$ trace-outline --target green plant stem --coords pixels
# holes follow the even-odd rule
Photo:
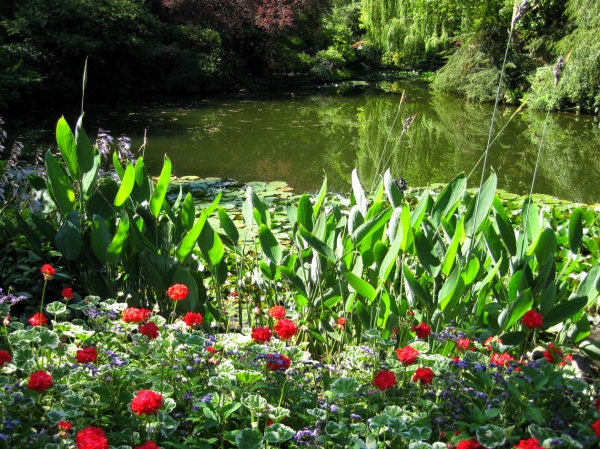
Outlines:
[[[43,308],[45,296],[46,289],[47,283],[47,279],[45,279],[44,282],[43,290],[42,294],[40,310],[40,318],[39,316],[40,321],[42,320],[43,312]]]

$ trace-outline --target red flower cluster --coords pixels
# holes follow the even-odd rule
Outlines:
[[[269,327],[258,327],[252,329],[251,336],[253,340],[254,341],[258,343],[264,343],[270,341],[272,337],[272,333]]]
[[[595,423],[591,425],[591,429],[595,432],[597,437],[600,438],[600,419],[598,419]]]
[[[74,297],[73,289],[70,287],[68,287],[63,289],[61,294],[66,301],[73,299]]]
[[[48,280],[52,280],[53,276],[56,272],[56,270],[49,264],[45,264],[41,267],[40,271],[46,281]]]
[[[209,353],[213,354],[216,353],[216,349],[212,346],[208,346],[206,349]]]
[[[510,362],[514,361],[514,359],[510,354],[506,353],[493,353],[491,356],[490,361],[498,366],[507,366]]]
[[[384,390],[392,387],[397,384],[396,378],[393,372],[385,370],[380,370],[376,375],[372,383],[373,386],[375,386],[381,390]]]
[[[156,414],[158,409],[162,406],[162,395],[161,395],[150,390],[142,390],[137,393],[136,397],[132,400],[131,407],[134,412],[138,415],[147,415]]]
[[[278,322],[274,327],[274,329],[280,339],[286,340],[292,337],[297,333],[298,329],[295,323],[288,319],[283,319]]]
[[[158,446],[152,441],[147,441],[147,442],[139,446],[137,446],[133,449],[158,449]]]
[[[409,345],[408,345],[403,348],[400,348],[396,350],[398,360],[405,365],[409,365],[414,364],[419,353],[418,351]]]
[[[273,318],[279,320],[285,318],[286,314],[286,309],[282,306],[278,305],[273,307],[269,309],[268,315]]]
[[[414,326],[412,326],[411,331],[416,333],[417,337],[420,339],[424,340],[429,336],[431,332],[431,328],[426,323],[422,322],[418,325]]]
[[[469,350],[474,351],[477,349],[472,345],[473,341],[468,338],[460,338],[456,341],[457,347],[460,350]]]
[[[30,375],[27,387],[28,389],[39,392],[43,392],[52,386],[53,382],[50,374],[42,370],[34,372]]]
[[[10,363],[11,361],[11,357],[10,353],[4,350],[0,350],[0,368],[6,363]]]
[[[541,314],[534,310],[528,310],[524,315],[521,320],[525,326],[531,329],[541,328],[543,325],[543,318]]]
[[[291,362],[291,359],[281,354],[267,354],[267,362],[266,364],[267,368],[273,371],[283,370],[287,370],[290,366]]]
[[[193,326],[202,324],[203,320],[203,316],[199,313],[189,312],[187,312],[185,316],[183,318],[184,321],[188,327],[193,327]]]
[[[476,438],[472,438],[474,439],[460,441],[457,445],[455,449],[486,449],[485,447],[480,444]]]
[[[61,431],[66,431],[64,432],[71,430],[73,426],[71,423],[61,420],[58,424],[58,429]]]
[[[122,314],[122,318],[124,322],[135,323],[141,323],[152,315],[152,313],[149,309],[142,308],[129,307],[124,310]]]
[[[75,360],[76,358],[77,363],[83,364],[88,363],[97,363],[97,349],[92,347],[87,347],[76,351]]]
[[[186,285],[182,284],[175,284],[170,287],[169,287],[167,291],[168,295],[172,300],[177,301],[182,300],[186,298],[188,294],[188,288]]]
[[[48,321],[47,317],[43,314],[39,312],[37,312],[28,319],[28,322],[33,326],[42,326],[47,325]]]
[[[544,351],[544,356],[547,362],[552,363],[553,363],[559,359],[562,359],[564,355],[561,349],[553,345],[555,344],[549,342],[548,347],[549,348]]]
[[[141,325],[138,326],[138,330],[142,335],[146,336],[150,339],[156,339],[159,335],[159,329],[157,325],[153,322],[152,321],[145,324]]]
[[[343,329],[345,326],[347,322],[345,318],[341,317],[338,317],[336,321],[336,325],[335,326],[340,329]]]
[[[424,385],[428,385],[432,383],[434,375],[435,375],[432,369],[428,367],[424,368],[418,368],[412,378],[412,382],[419,382]]]
[[[517,444],[513,447],[520,449],[543,449],[543,447],[539,445],[539,441],[535,438],[531,438],[527,439],[524,439],[520,440],[518,444]]]
[[[101,428],[93,427],[87,427],[82,430],[77,434],[76,439],[76,443],[77,449],[109,449],[109,445],[105,435]]]

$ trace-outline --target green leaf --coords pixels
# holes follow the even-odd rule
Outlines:
[[[267,400],[261,396],[257,394],[247,394],[246,396],[242,395],[241,399],[241,403],[247,408],[255,413],[262,413],[267,407]]]
[[[442,273],[447,276],[454,265],[457,252],[464,230],[464,216],[461,217],[456,226],[455,231],[450,244],[444,256],[441,269]]]
[[[52,155],[49,149],[45,154],[45,163],[49,184],[56,204],[63,215],[73,210],[75,202],[75,195],[72,184],[67,175]]]
[[[467,235],[473,236],[479,232],[487,219],[494,200],[497,183],[497,175],[493,172],[484,184],[471,204],[467,213],[465,228]]]
[[[130,195],[133,189],[135,181],[135,170],[133,164],[128,164],[126,168],[118,191],[114,201],[114,205],[118,207],[122,205],[127,199]]]
[[[239,371],[234,375],[236,375],[236,379],[243,384],[254,383],[255,383],[259,381],[263,378],[263,374],[252,371]]]
[[[118,265],[128,234],[129,228],[129,216],[125,211],[121,211],[121,219],[117,229],[117,231],[107,250],[107,256],[106,254],[107,263],[115,267]]]
[[[325,173],[323,182],[315,203],[314,208],[314,213],[315,217],[318,216],[321,207],[325,198],[325,197],[327,190],[327,176]]]
[[[219,219],[221,226],[226,234],[235,246],[239,240],[239,233],[234,223],[228,215],[226,211],[223,207],[219,207],[218,212]]]
[[[580,245],[582,241],[583,235],[582,208],[576,208],[572,213],[569,222],[568,233],[569,231],[569,243],[570,249],[573,254],[577,254]]]
[[[527,335],[527,331],[515,331],[511,332],[504,333],[499,337],[503,345],[510,346],[518,346],[524,342]]]
[[[42,327],[37,327],[40,329],[39,332],[40,343],[39,344],[40,348],[45,349],[53,349],[57,348],[59,343],[59,339],[56,333],[46,328]]]
[[[432,244],[425,234],[421,230],[417,230],[414,236],[414,240],[416,252],[421,265],[428,273],[434,277],[438,275],[441,267],[441,263],[437,256],[437,254]]]
[[[338,398],[345,398],[353,396],[358,390],[360,383],[355,379],[351,377],[339,377],[331,386],[331,392],[335,394]]]
[[[238,449],[261,449],[263,446],[263,435],[259,431],[254,429],[246,428],[236,435],[235,439],[236,443]]]
[[[138,203],[141,203],[150,200],[152,186],[152,181],[147,172],[145,168],[145,164],[143,158],[139,157],[135,164],[135,182],[133,191],[134,197]]]
[[[386,194],[393,208],[401,206],[403,195],[394,182],[389,167],[385,172],[383,181]]]
[[[213,229],[209,222],[206,222],[202,228],[198,242],[200,248],[204,257],[213,267],[219,264],[219,262],[223,259],[224,253],[224,246],[219,236]]]
[[[543,316],[543,328],[546,329],[556,324],[566,321],[566,320],[582,310],[587,304],[588,298],[584,296],[583,297],[577,296],[553,307],[547,314]]]
[[[360,246],[366,239],[372,235],[378,230],[384,226],[389,220],[393,212],[393,209],[387,209],[368,220],[355,229],[352,235],[352,239],[355,246],[356,247]]]
[[[513,324],[523,317],[526,312],[531,309],[533,302],[533,298],[531,289],[526,289],[512,302],[501,312],[498,321],[501,329],[506,330],[510,328]]]
[[[495,196],[493,206],[496,212],[495,217],[499,232],[503,242],[509,252],[512,256],[516,255],[516,240],[514,230],[510,220],[497,196]]]
[[[403,232],[397,232],[391,246],[384,259],[382,263],[379,272],[379,277],[381,281],[386,282],[389,275],[396,262],[400,248],[403,236]]]
[[[353,289],[364,297],[370,300],[370,301],[374,301],[377,295],[375,288],[365,281],[360,278],[349,271],[345,271],[343,274],[346,279],[350,285]]]
[[[414,299],[418,299],[427,309],[427,310],[431,311],[433,305],[432,300],[428,292],[424,290],[422,286],[419,284],[406,264],[403,264],[403,271],[405,282],[409,296],[413,298],[413,304],[410,305],[416,306]]]
[[[529,244],[537,241],[540,231],[540,227],[538,211],[536,206],[530,198],[524,200],[521,216],[522,226],[526,227],[525,228],[525,233],[527,237]]]
[[[289,280],[296,289],[306,297],[309,297],[304,283],[302,280],[296,273],[284,266],[279,267],[279,269],[282,274]]]
[[[587,356],[596,361],[600,361],[600,342],[596,341],[592,339],[586,339],[580,344],[579,348],[583,354]]]
[[[83,122],[83,113],[79,118],[76,126],[75,137],[78,165],[80,175],[91,171],[94,165],[94,150],[84,130],[82,120]]]
[[[79,179],[76,143],[73,134],[63,115],[57,123],[56,130],[56,138],[60,151],[67,166],[69,173],[73,179]]]
[[[49,313],[55,316],[58,316],[67,315],[69,311],[67,309],[66,305],[58,301],[55,301],[47,305],[46,310]]]
[[[65,259],[71,261],[76,259],[79,255],[81,251],[81,235],[79,227],[74,225],[71,221],[65,220],[56,234],[55,242],[58,249],[62,254]]]
[[[112,238],[107,228],[103,219],[97,215],[94,215],[92,223],[92,235],[91,244],[93,253],[100,261],[103,265],[107,263],[107,251],[111,242]]]
[[[506,437],[504,429],[493,425],[486,425],[478,428],[476,432],[477,439],[480,444],[488,448],[493,449],[504,444]]]
[[[467,181],[464,173],[461,173],[450,182],[443,190],[438,197],[438,198],[431,211],[431,221],[436,227],[440,225],[441,219],[446,217],[448,213],[452,211],[461,199],[466,189]]]
[[[289,427],[279,423],[268,426],[265,430],[265,434],[264,439],[271,443],[281,443],[290,439],[295,435],[295,431]]]
[[[576,293],[578,297],[579,296],[587,296],[588,300],[587,306],[592,306],[595,302],[599,294],[600,286],[600,264],[597,264],[591,269],[583,281],[580,283]]]
[[[410,224],[413,229],[418,228],[424,216],[428,206],[430,197],[428,192],[426,191],[421,198],[416,208],[415,208],[410,216]],[[403,224],[404,222],[404,216],[403,218]]]
[[[411,427],[408,432],[408,439],[416,441],[424,441],[430,438],[432,432],[431,428],[427,427]]]
[[[221,198],[222,198],[222,190],[218,192],[218,193],[214,199],[211,203],[206,209],[207,216],[211,217],[210,216],[217,208]]]
[[[461,278],[460,274],[460,265],[457,265],[442,287],[439,293],[438,299],[439,309],[443,312],[449,303],[452,298]]]
[[[333,263],[336,259],[333,250],[325,243],[316,237],[311,234],[302,224],[299,224],[298,230],[302,238],[314,249]]]
[[[203,210],[200,215],[193,227],[185,236],[177,248],[176,253],[176,258],[180,263],[184,263],[192,251],[194,246],[198,240],[200,236],[204,226],[208,218],[206,212]]]
[[[90,196],[90,189],[97,179],[98,170],[101,164],[101,156],[96,154],[93,158],[93,162],[92,167],[88,172],[83,173],[81,180],[81,194],[86,198]]]
[[[351,175],[352,183],[352,189],[356,203],[362,213],[363,217],[367,215],[367,211],[368,205],[366,197],[363,189],[359,180],[356,168],[354,168]]]
[[[31,245],[33,249],[36,253],[40,253],[42,243],[40,239],[32,227],[22,218],[17,209],[14,209],[14,214],[21,232],[25,236],[27,240]]]
[[[150,202],[150,210],[154,217],[158,217],[163,204],[164,199],[167,191],[171,174],[171,162],[169,158],[165,155],[163,167],[157,184],[152,195]]]
[[[117,152],[115,151],[112,156],[113,161],[113,165],[117,174],[120,180],[121,179],[122,181],[124,174],[124,170],[119,160]]]
[[[183,206],[181,212],[181,220],[184,227],[187,231],[191,230],[194,224],[195,218],[195,209],[194,200],[190,192],[188,192],[184,200]]]
[[[303,194],[300,199],[298,205],[296,218],[297,222],[310,232],[314,231],[313,230],[314,222],[314,211],[311,203],[310,198],[307,194]]]
[[[259,238],[261,247],[264,255],[276,265],[280,265],[281,260],[282,256],[282,248],[273,234],[267,226],[261,223],[259,231]]]

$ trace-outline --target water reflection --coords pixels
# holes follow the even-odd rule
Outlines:
[[[89,135],[94,136],[98,127],[111,130],[114,137],[127,133],[132,139],[132,149],[141,146],[145,129],[149,138],[144,157],[151,171],[158,174],[165,152],[172,159],[174,174],[233,178],[243,182],[254,180],[284,180],[297,191],[316,191],[321,184],[324,171],[328,174],[330,187],[338,191],[349,191],[350,173],[356,166],[366,189],[388,165],[394,177],[406,179],[410,186],[422,186],[437,182],[447,182],[460,172],[471,173],[486,146],[492,110],[492,106],[469,103],[451,96],[429,94],[425,86],[407,82],[385,84],[383,91],[356,85],[343,95],[334,95],[321,89],[317,94],[286,96],[265,100],[208,101],[147,105],[114,112],[88,104],[85,125]],[[553,113],[549,118],[535,192],[549,194],[565,199],[590,203],[600,202],[599,168],[600,128],[596,117]],[[546,115],[526,111],[516,115],[492,147],[488,168],[497,171],[499,187],[523,195],[529,190]],[[500,108],[495,126],[496,131],[500,130],[515,112],[515,108]],[[404,121],[414,113],[418,114],[408,131],[401,136]],[[473,172],[469,180],[469,186],[479,185],[480,169]],[[399,110],[400,95],[406,89],[407,101]]]

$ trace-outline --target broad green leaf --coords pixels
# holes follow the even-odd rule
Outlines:
[[[17,209],[14,209],[13,213],[14,213],[16,219],[21,232],[26,238],[36,253],[40,253],[42,243],[40,239],[32,227],[22,218]]]
[[[543,316],[543,327],[546,329],[554,325],[565,321],[583,309],[587,304],[589,298],[577,296],[553,307],[547,314]]]
[[[580,283],[576,293],[578,297],[585,296],[589,299],[588,300],[587,306],[592,306],[595,302],[598,297],[600,288],[600,264],[597,264],[591,269],[583,281]]]
[[[314,221],[314,212],[313,207],[311,203],[310,198],[307,194],[303,194],[300,199],[298,205],[296,218],[298,223],[311,233],[313,231]]]
[[[69,173],[73,179],[78,180],[79,178],[76,143],[72,132],[63,115],[57,123],[56,130],[56,138],[60,151],[67,166]]]
[[[281,261],[282,255],[282,249],[280,245],[275,237],[268,227],[263,224],[260,225],[259,236],[260,243],[263,253],[267,258],[273,262],[274,264],[279,265]]]
[[[446,217],[448,213],[452,211],[461,199],[466,189],[467,181],[463,172],[456,177],[443,189],[433,207],[431,213],[431,221],[436,227],[440,225],[441,219]]]
[[[219,262],[223,259],[224,253],[224,246],[219,236],[213,229],[209,222],[207,220],[202,228],[198,242],[200,248],[204,257],[213,267],[219,264]]]
[[[427,310],[431,311],[433,305],[432,300],[429,294],[419,283],[415,278],[410,270],[406,264],[403,264],[403,271],[407,293],[409,293],[409,296],[413,298],[413,302],[412,306],[416,306],[414,299],[418,299],[426,308]]]
[[[247,408],[252,411],[256,413],[260,413],[264,412],[265,408],[267,408],[267,400],[261,396],[257,394],[245,394],[247,395],[242,395],[241,399],[241,403]]]
[[[207,216],[211,217],[210,216],[217,208],[222,197],[222,189],[216,196],[209,206],[206,209]]]
[[[502,240],[507,249],[512,256],[516,255],[516,242],[515,233],[512,224],[503,207],[497,195],[494,198],[493,206],[496,212],[495,214],[496,222]]]
[[[154,217],[158,217],[163,204],[164,199],[168,188],[171,172],[171,161],[165,154],[163,166],[159,179],[150,200],[150,210]]]
[[[569,330],[568,336],[573,342],[578,343],[589,336],[591,332],[591,328],[589,320],[587,314],[583,314],[583,315]]]
[[[493,172],[484,184],[471,204],[467,213],[467,218],[465,224],[465,230],[468,236],[473,236],[479,232],[487,219],[494,200],[497,184],[497,175]]]
[[[39,344],[40,348],[47,349],[53,349],[57,348],[59,343],[59,339],[56,333],[51,330],[44,327],[38,327],[39,331],[39,338],[40,340]]]
[[[187,258],[191,253],[193,248],[201,234],[202,230],[207,219],[208,218],[205,211],[202,211],[198,219],[191,230],[187,233],[177,248],[176,253],[176,258],[180,263],[184,263]]]
[[[69,312],[67,309],[66,305],[58,301],[55,301],[47,305],[46,310],[49,313],[55,316],[60,316],[65,315]]]
[[[56,234],[55,242],[58,249],[66,260],[72,261],[78,257],[81,251],[81,233],[79,227],[74,225],[71,221],[65,220]]]
[[[510,328],[513,324],[523,317],[526,312],[531,309],[533,302],[533,298],[530,288],[522,292],[519,296],[502,311],[498,321],[501,329],[506,330]]]
[[[290,439],[294,436],[296,432],[291,428],[280,423],[276,423],[269,426],[265,429],[265,434],[264,439],[269,442],[276,444],[281,443]]]
[[[533,290],[534,295],[537,295],[546,285],[548,277],[554,278],[555,264],[554,260],[557,247],[557,241],[555,233],[551,228],[545,228],[540,235],[535,245],[534,253],[538,263],[538,276],[535,288]]]
[[[394,182],[389,168],[385,171],[383,182],[386,194],[393,208],[401,206],[403,195]]]
[[[535,204],[530,198],[524,200],[523,206],[521,214],[521,225],[525,228],[525,232],[527,239],[530,244],[537,241],[540,231],[540,226],[539,219],[538,210]]]
[[[314,214],[316,218],[319,214],[319,212],[325,198],[325,196],[327,192],[327,175],[325,174],[322,186],[317,197],[317,199],[314,206]]]
[[[452,298],[461,278],[460,273],[460,265],[457,265],[450,275],[446,280],[439,293],[438,300],[438,306],[441,311],[444,311],[446,307]]]
[[[506,440],[505,430],[500,427],[492,425],[485,425],[477,428],[476,433],[478,442],[482,445],[488,448],[493,449],[502,445],[503,445]]]
[[[121,219],[114,237],[108,248],[106,257],[107,263],[115,267],[118,265],[129,231],[129,216],[125,211],[121,211]]]
[[[118,157],[118,155],[116,151],[112,154],[113,165],[117,174],[120,180],[121,179],[122,181],[125,172]]]
[[[381,281],[386,282],[389,275],[396,262],[400,248],[403,236],[403,232],[397,232],[391,246],[384,259],[381,265],[379,272],[379,277]]]
[[[135,170],[133,164],[128,164],[126,168],[118,191],[114,201],[114,206],[120,207],[127,199],[131,193],[133,189],[135,181]]]
[[[464,232],[464,216],[461,217],[457,224],[450,244],[447,249],[445,254],[441,269],[442,273],[448,276],[454,265],[458,248]]]
[[[434,277],[438,275],[441,267],[441,262],[439,260],[432,244],[421,230],[417,230],[414,236],[415,250],[416,248],[417,255],[422,267],[430,274]]]
[[[252,371],[245,371],[244,370],[236,372],[236,379],[240,382],[244,384],[252,383],[256,383],[257,382],[263,378],[263,375],[260,373]]]
[[[291,270],[284,266],[279,267],[281,272],[296,288],[296,289],[306,297],[309,296],[306,290],[305,284],[299,276]]]
[[[235,437],[235,441],[238,449],[259,449],[263,448],[263,436],[260,431],[253,429],[247,428],[238,433]]]
[[[332,262],[335,262],[335,255],[332,249],[325,243],[314,236],[301,224],[299,224],[298,230],[302,238],[314,249],[322,255]]]
[[[600,361],[600,342],[596,341],[592,339],[585,339],[579,346],[579,348],[583,354],[587,356],[596,361]]]
[[[94,165],[94,150],[84,130],[82,120],[83,122],[83,113],[79,118],[76,126],[75,137],[79,174],[83,174],[91,171]]]
[[[527,335],[527,331],[515,331],[509,332],[503,334],[499,337],[503,345],[510,346],[518,346],[524,342]]]
[[[370,300],[370,301],[374,301],[377,295],[375,288],[365,281],[351,272],[345,271],[343,274],[346,279],[352,288],[364,297]]]
[[[73,210],[75,201],[75,195],[72,184],[70,180],[65,172],[52,155],[49,149],[45,154],[45,163],[49,184],[55,201],[59,209],[63,215]]]
[[[368,220],[354,230],[352,234],[352,238],[355,248],[359,246],[370,236],[385,225],[389,220],[393,212],[393,209],[387,209]]]
[[[195,210],[194,199],[189,191],[186,195],[181,212],[181,220],[184,227],[189,232],[193,227],[195,219]]]
[[[419,227],[422,220],[424,216],[428,206],[430,197],[428,192],[426,191],[421,198],[417,206],[413,211],[410,217],[410,224],[413,229],[415,229]]]
[[[569,231],[569,243],[570,249],[573,254],[577,254],[579,247],[581,244],[583,236],[582,208],[576,208],[572,213],[569,222],[568,233]]]
[[[360,210],[363,216],[366,216],[367,212],[368,204],[366,197],[358,176],[356,168],[354,168],[351,175],[352,183],[352,189],[356,203]]]
[[[93,165],[91,169],[87,172],[82,174],[81,181],[81,194],[86,198],[91,195],[90,190],[96,181],[99,168],[101,164],[101,157],[99,154],[94,156],[93,161]]]
[[[135,164],[135,181],[134,190],[137,195],[137,200],[140,204],[145,201],[149,201],[151,196],[151,191],[153,186],[152,181],[147,172],[145,168],[145,164],[143,158],[139,157]]]
[[[40,215],[36,214],[31,214],[31,218],[33,222],[39,231],[51,242],[55,245],[55,239],[57,231],[47,220]]]
[[[221,226],[226,234],[233,243],[235,246],[239,240],[239,233],[234,223],[228,215],[226,211],[223,207],[219,207],[218,212],[219,219]]]
[[[332,393],[334,393],[337,397],[342,398],[352,397],[358,390],[360,386],[360,384],[357,380],[352,377],[340,377],[332,384],[330,388]]]

